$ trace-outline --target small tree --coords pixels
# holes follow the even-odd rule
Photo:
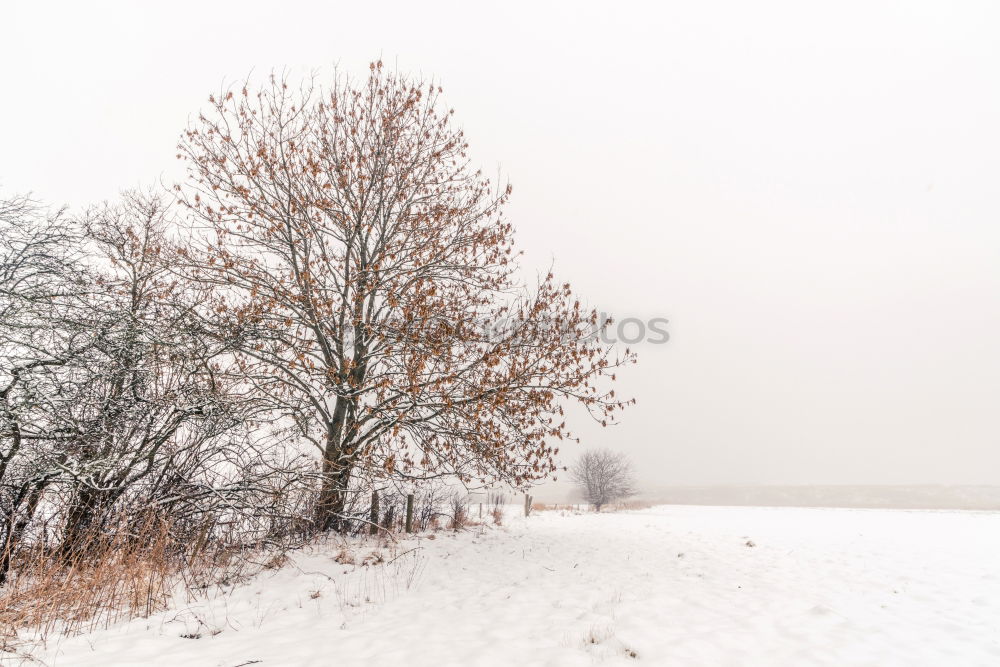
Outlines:
[[[602,506],[614,501],[625,498],[635,493],[634,476],[630,460],[622,453],[605,450],[592,450],[583,453],[576,465],[571,468],[570,473],[571,478],[582,490],[585,500],[593,505],[596,511],[600,511]]]

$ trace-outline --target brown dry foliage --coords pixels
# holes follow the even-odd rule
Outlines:
[[[410,480],[452,474],[465,481],[505,482],[519,488],[553,473],[560,440],[574,439],[564,419],[563,402],[578,402],[599,424],[611,423],[629,401],[608,388],[617,368],[634,360],[634,355],[614,349],[597,335],[607,323],[550,272],[531,286],[520,279],[512,225],[503,214],[512,188],[494,182],[470,165],[467,140],[441,101],[439,85],[386,71],[378,61],[364,80],[336,79],[327,88],[310,79],[298,85],[275,75],[262,87],[247,84],[222,91],[182,136],[177,153],[187,166],[188,180],[176,190],[204,235],[176,260],[196,282],[225,287],[209,306],[213,316],[247,339],[231,370],[273,399],[277,410],[291,414],[322,455],[324,484],[317,503],[320,528],[335,527],[352,476]]]
[[[149,615],[165,608],[170,599],[175,576],[183,565],[171,553],[171,540],[165,526],[159,526],[150,543],[138,546],[131,540],[118,535],[107,541],[89,540],[86,556],[66,561],[48,549],[36,548],[19,552],[15,569],[16,575],[0,592],[0,627],[12,633],[20,629],[29,629],[43,637],[55,630],[91,630],[126,618]]]
[[[263,569],[279,567],[288,559],[283,552],[275,554],[261,547],[255,550],[234,546],[223,537],[215,543],[182,544],[173,534],[169,519],[151,516],[134,532],[87,534],[82,549],[67,555],[56,548],[40,546],[18,550],[12,569],[15,574],[0,591],[0,646],[12,648],[38,641],[57,633],[87,632],[135,617],[146,617],[168,608],[177,596],[194,596],[216,584],[225,584],[244,579]]]

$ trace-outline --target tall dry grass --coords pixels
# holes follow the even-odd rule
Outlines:
[[[203,526],[193,541],[189,529],[180,537],[171,522],[160,516],[151,516],[133,530],[89,535],[79,548],[69,552],[40,543],[19,549],[12,557],[12,577],[0,590],[0,653],[23,651],[51,636],[91,631],[136,617],[146,617],[166,609],[179,598],[193,599],[217,584],[228,584],[249,577],[275,561],[289,547],[275,544],[239,545],[227,539],[227,535],[210,525]]]

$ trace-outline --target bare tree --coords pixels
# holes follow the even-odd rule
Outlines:
[[[118,202],[97,207],[77,221],[47,212],[26,197],[0,201],[0,420],[0,586],[5,582],[18,549],[30,538],[55,547],[65,562],[76,562],[117,533],[142,544],[152,513],[167,519],[178,540],[185,530],[207,540],[216,521],[224,517],[228,538],[252,540],[289,534],[311,504],[301,502],[308,483],[306,463],[255,437],[245,425],[256,404],[220,368],[220,359],[231,354],[230,343],[205,330],[193,307],[208,297],[205,285],[187,283],[170,270],[173,256],[167,232],[174,225],[165,200],[152,193],[128,192]]]
[[[226,350],[200,331],[197,320],[190,315],[191,305],[205,296],[194,287],[177,280],[170,272],[167,232],[172,223],[166,202],[155,193],[126,192],[120,201],[91,210],[81,224],[97,269],[96,283],[100,290],[91,298],[92,318],[100,332],[76,373],[71,392],[61,388],[67,402],[61,407],[67,433],[62,445],[67,457],[62,469],[69,481],[69,504],[64,529],[64,550],[80,549],[83,536],[97,532],[120,500],[135,501],[137,492],[149,503],[159,499],[167,486],[176,482],[182,461],[187,474],[204,467],[217,450],[215,441],[232,427],[237,418],[224,381],[214,376],[211,363]]]
[[[602,506],[627,497],[635,493],[634,475],[630,461],[623,453],[606,450],[590,450],[583,453],[570,471],[571,479],[578,485],[586,501],[593,505],[596,511],[600,511]]]
[[[242,344],[232,371],[272,403],[276,417],[295,424],[300,438],[315,446],[322,464],[315,525],[320,529],[337,528],[353,479],[412,481],[452,475],[463,481],[501,481],[521,487],[554,471],[555,441],[571,437],[562,416],[564,399],[579,401],[603,425],[628,403],[602,384],[614,379],[614,368],[635,359],[627,350],[621,355],[595,335],[606,325],[550,273],[534,287],[518,282],[511,225],[501,213],[512,189],[496,186],[468,164],[466,139],[439,105],[439,86],[386,72],[379,61],[360,84],[338,77],[329,89],[308,81],[298,88],[275,76],[258,91],[248,84],[210,98],[211,108],[188,129],[179,143],[179,157],[187,162],[190,179],[176,190],[203,232],[184,256],[193,279],[219,287],[219,298],[206,306],[206,315]]]
[[[65,454],[59,444],[63,431],[61,412],[51,410],[51,392],[64,384],[50,382],[55,375],[71,377],[70,369],[95,345],[95,329],[86,326],[86,299],[89,292],[88,272],[80,262],[81,233],[60,212],[49,213],[29,197],[21,196],[0,200],[0,585],[7,579],[13,553],[34,519],[44,495],[60,476]]]

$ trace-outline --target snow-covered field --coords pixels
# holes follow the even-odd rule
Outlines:
[[[296,556],[293,564],[264,574],[228,594],[101,631],[50,643],[37,657],[47,665],[295,666],[300,665],[685,665],[1000,665],[1000,513],[981,512],[665,506],[642,511],[601,514],[537,513],[527,520],[511,516],[503,528],[472,528],[460,534],[442,532],[380,548],[374,542],[355,545],[352,554],[359,562],[379,551],[385,562],[366,566],[335,563],[335,546]]]

